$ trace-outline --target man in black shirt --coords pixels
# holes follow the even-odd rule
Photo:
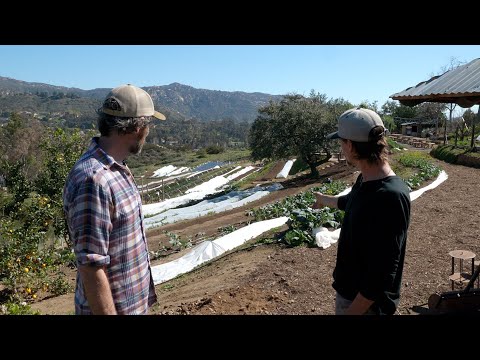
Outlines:
[[[389,164],[386,150],[385,127],[379,115],[372,110],[361,108],[354,108],[343,113],[338,120],[338,131],[327,136],[330,139],[339,139],[342,150],[348,163],[358,168],[361,172],[350,192],[346,195],[338,197],[315,193],[316,201],[312,208],[319,208],[323,206],[345,210],[345,214],[338,243],[336,267],[333,273],[333,286],[336,291],[336,314],[394,314],[399,302],[408,228],[410,219],[410,202],[409,189],[400,177],[396,176]]]

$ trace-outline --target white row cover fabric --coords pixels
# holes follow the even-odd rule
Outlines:
[[[152,267],[152,274],[155,285],[159,284],[191,270],[202,263],[209,260],[213,259],[227,251],[241,245],[247,241],[260,235],[269,230],[283,225],[288,221],[288,217],[282,217],[273,219],[257,222],[230,233],[213,241],[206,241],[194,247],[184,256],[176,260]],[[325,249],[338,241],[341,229],[330,231],[324,227],[314,228],[312,234],[318,247]],[[423,188],[410,193],[411,201],[415,200],[426,191],[430,190],[436,187],[446,180],[448,176],[443,170],[433,183]],[[336,196],[340,196],[348,193],[352,188],[348,188]]]
[[[165,176],[175,170],[177,167],[172,165],[168,165],[154,171],[153,176],[154,177],[161,177]]]
[[[255,186],[257,187],[242,191],[232,191],[225,195],[214,198],[215,199],[204,200],[194,205],[187,207],[171,209],[144,220],[145,228],[147,229],[164,225],[170,223],[178,222],[178,221],[200,217],[212,213],[218,213],[230,210],[244,205],[259,199],[284,187],[280,184],[276,183],[266,187]]]
[[[200,264],[215,258],[225,252],[245,243],[247,241],[254,238],[271,229],[281,226],[287,222],[288,217],[283,217],[279,218],[273,219],[258,222],[245,227],[212,241],[206,241],[199,244],[193,248],[186,254],[180,258],[170,262],[151,267],[154,284],[157,285],[173,278],[183,273],[190,271]]]
[[[230,171],[223,175],[214,177],[208,181],[186,191],[185,195],[173,198],[171,198],[161,202],[143,205],[142,210],[144,216],[148,216],[158,214],[166,210],[174,208],[188,203],[193,200],[200,200],[204,198],[208,195],[211,195],[220,192],[228,182],[245,173],[245,169],[250,168],[248,167],[225,177],[225,175],[232,173]],[[240,166],[235,169],[241,168]]]
[[[333,231],[329,231],[327,228],[321,227],[312,229],[312,234],[315,238],[315,242],[317,246],[323,249],[327,248],[332,244],[338,241],[341,229],[339,228]],[[436,187],[449,178],[445,171],[442,170],[435,181],[428,185],[422,188],[412,192],[410,192],[410,196],[411,202],[419,197],[426,191],[430,190]],[[337,197],[344,195],[351,191],[351,186],[336,196]]]
[[[291,160],[288,160],[285,164],[283,168],[276,176],[276,178],[287,178],[290,171],[293,165],[293,163],[297,160],[295,159]]]

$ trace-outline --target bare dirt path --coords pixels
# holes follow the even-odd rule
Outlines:
[[[336,244],[324,250],[316,248],[285,248],[277,244],[252,246],[225,254],[219,259],[202,266],[192,272],[156,286],[159,303],[152,308],[152,314],[334,314],[334,292],[331,285],[336,256]],[[412,203],[412,215],[407,244],[407,252],[399,314],[416,314],[425,312],[428,297],[436,291],[450,291],[449,277],[451,266],[449,251],[459,249],[474,251],[480,258],[480,230],[478,224],[478,205],[480,201],[480,170],[434,160],[447,172],[450,178],[438,187],[425,193]],[[198,232],[215,233],[219,227],[248,221],[244,209],[266,204],[316,185],[307,181],[285,181],[287,187],[243,208],[235,209],[228,212],[166,226],[161,229],[192,237]],[[73,312],[73,294],[50,299],[31,305],[43,313],[67,314]],[[320,172],[325,177],[344,177],[353,182],[352,168],[341,165],[337,165]],[[148,234],[150,247],[158,247],[162,235],[160,231]]]

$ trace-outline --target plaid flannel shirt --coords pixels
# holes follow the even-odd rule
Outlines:
[[[152,277],[143,220],[141,199],[133,177],[127,166],[118,163],[98,146],[98,138],[93,138],[90,147],[77,162],[68,176],[63,193],[64,210],[78,265],[99,266],[106,266],[106,272],[116,309],[119,314],[146,314],[149,306],[156,302],[155,290]],[[76,314],[91,314],[80,273],[77,272],[75,299]]]

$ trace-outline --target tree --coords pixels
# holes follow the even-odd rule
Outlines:
[[[68,133],[62,129],[59,128],[55,129],[48,129],[45,133],[39,148],[45,153],[42,169],[35,182],[36,188],[39,194],[48,196],[60,206],[62,199],[62,191],[68,174],[75,163],[88,146],[89,136],[76,129]]]
[[[391,114],[395,117],[404,118],[415,118],[416,116],[416,108],[412,107],[405,106],[403,105],[399,105],[395,110],[393,114]]]
[[[444,113],[445,108],[445,104],[429,102],[425,102],[417,105],[416,110],[417,117],[422,118],[428,121],[441,120],[446,120],[446,117]]]
[[[416,117],[416,108],[414,108],[402,105],[396,105],[395,107],[393,103],[387,101],[382,107],[382,111],[389,116],[390,121],[390,127],[387,126],[391,132],[394,127],[397,132],[401,129],[401,124],[404,122],[406,117],[408,119]]]
[[[271,102],[266,106],[259,109],[259,114],[252,125],[249,135],[250,150],[251,148],[253,160],[272,159],[283,159],[294,156],[299,157],[310,166],[311,176],[318,177],[317,166],[327,161],[331,157],[333,150],[338,147],[337,143],[326,139],[328,133],[335,131],[337,116],[352,106],[351,104],[342,99],[327,101],[325,95],[312,92],[309,98],[293,94],[286,95],[280,102]]]
[[[16,113],[11,113],[9,120],[6,125],[0,128],[0,158],[3,162],[0,165],[0,174],[5,163],[12,165],[17,162],[21,163],[24,175],[28,178],[34,178],[40,167],[41,158],[38,154],[38,148],[44,128],[37,119],[28,119]]]
[[[447,119],[444,113],[446,108],[446,104],[430,102],[426,102],[420,104],[415,107],[416,109],[417,117],[422,118],[422,122],[429,121],[427,122],[435,121],[435,136],[438,137],[438,132],[439,124],[446,123]]]
[[[395,112],[398,106],[399,106],[397,101],[386,101],[382,106],[380,110],[379,109],[379,114],[381,117],[383,121],[386,128],[391,132],[395,131],[397,129],[397,125],[394,120],[393,115]]]
[[[387,100],[382,106],[380,111],[380,115],[386,115],[393,116],[399,106],[398,102],[394,100]]]
[[[379,114],[378,103],[376,100],[372,102],[367,101],[369,100],[365,100],[361,102],[360,107],[368,109],[373,111]]]
[[[466,112],[463,113],[463,117],[466,124],[469,125],[473,124],[475,122],[478,126],[477,122],[476,115],[470,108],[464,111]]]

